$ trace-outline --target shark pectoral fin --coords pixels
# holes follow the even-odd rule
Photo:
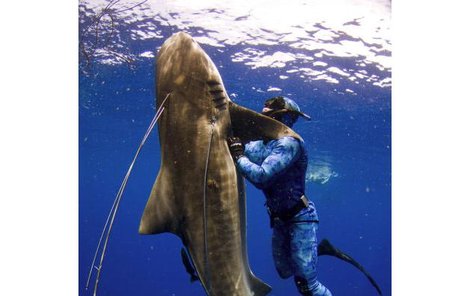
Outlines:
[[[170,232],[175,233],[175,222],[173,218],[174,208],[174,202],[169,199],[170,195],[166,189],[165,182],[160,181],[163,179],[160,174],[153,186],[152,190],[141,218],[139,229],[139,234],[156,234],[166,232]]]
[[[361,271],[367,277],[370,282],[376,289],[379,295],[382,295],[381,289],[376,282],[372,277],[365,269],[365,268],[350,256],[346,254],[342,251],[333,246],[327,239],[323,239],[318,246],[318,256],[327,255],[335,257],[351,264]]]
[[[291,136],[297,139],[302,140],[300,136],[291,129],[278,121],[246,108],[238,105],[230,101],[229,110],[231,119],[233,135],[238,137],[245,143],[250,141],[259,140],[267,140],[278,139],[287,136]]]

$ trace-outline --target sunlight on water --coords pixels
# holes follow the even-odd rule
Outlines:
[[[382,88],[391,87],[390,1],[349,0],[309,1],[253,1],[249,0],[227,1],[208,0],[204,1],[148,1],[136,6],[139,1],[118,1],[110,2],[101,0],[93,1],[86,0],[80,2],[81,32],[84,52],[93,50],[98,63],[117,64],[140,58],[154,58],[153,51],[132,52],[124,40],[138,41],[153,40],[158,41],[166,36],[162,31],[168,27],[174,32],[182,30],[190,32],[200,44],[220,48],[237,47],[238,52],[232,53],[232,62],[241,63],[252,69],[263,68],[284,68],[283,80],[293,76],[302,78],[306,81],[323,81],[334,85],[346,80],[357,85],[366,84]],[[334,58],[343,58],[345,62],[334,66]],[[94,21],[97,15],[101,16],[99,22]],[[269,47],[276,45],[276,51]]]

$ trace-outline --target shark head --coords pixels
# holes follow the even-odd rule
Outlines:
[[[178,100],[187,99],[186,103],[191,106],[191,112],[203,112],[210,115],[216,115],[217,111],[211,109],[215,107],[220,110],[231,100],[226,96],[226,92],[220,74],[212,61],[196,41],[189,34],[182,32],[175,34],[163,44],[158,54],[157,61],[157,88],[159,96],[163,93],[174,92],[179,92],[182,96],[176,96]],[[210,95],[201,95],[207,93],[208,91]]]

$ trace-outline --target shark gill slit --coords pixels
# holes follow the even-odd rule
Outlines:
[[[216,108],[220,111],[225,110],[227,107],[227,102],[224,90],[221,85],[218,81],[212,81],[212,80],[207,82],[207,83],[209,87],[209,91],[212,97],[212,99],[215,104],[215,108]]]
[[[213,87],[219,85],[221,84],[216,80],[208,80],[207,83],[210,87]]]

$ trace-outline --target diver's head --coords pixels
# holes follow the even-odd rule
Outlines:
[[[296,122],[299,116],[301,116],[308,120],[311,120],[310,116],[306,115],[305,113],[301,112],[299,106],[293,100],[280,96],[269,99],[265,101],[264,107],[261,114],[268,116],[281,122],[290,127]]]

